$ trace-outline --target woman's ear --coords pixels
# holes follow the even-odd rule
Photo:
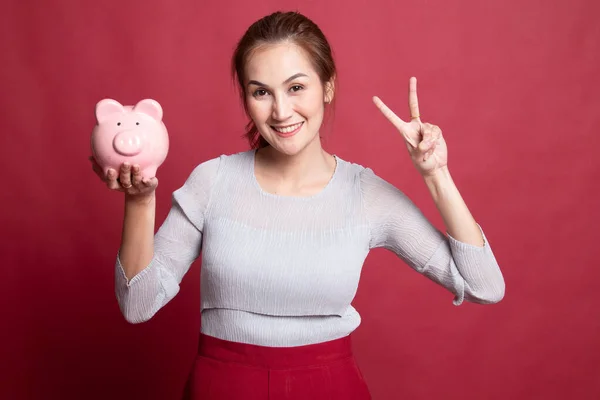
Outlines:
[[[334,78],[331,78],[331,80],[327,82],[324,86],[324,101],[327,105],[333,101],[335,91]]]

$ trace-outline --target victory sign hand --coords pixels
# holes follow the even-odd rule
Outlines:
[[[423,177],[432,175],[438,170],[447,166],[447,147],[440,128],[429,123],[423,123],[420,118],[417,94],[417,80],[413,76],[409,81],[409,87],[408,102],[411,120],[409,122],[405,122],[386,106],[377,96],[373,97],[374,103],[388,120],[396,127],[403,137],[414,165]]]

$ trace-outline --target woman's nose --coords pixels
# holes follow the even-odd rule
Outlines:
[[[273,106],[272,118],[279,121],[283,121],[289,119],[292,115],[292,110],[291,103],[286,96],[281,96],[275,99]]]

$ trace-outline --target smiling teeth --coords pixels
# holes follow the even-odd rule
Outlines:
[[[302,123],[303,122],[287,127],[283,128],[272,127],[276,130],[281,133],[290,133],[297,129]]]

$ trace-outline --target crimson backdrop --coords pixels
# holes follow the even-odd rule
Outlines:
[[[131,1],[3,0],[0,15],[0,74],[2,205],[2,308],[1,399],[177,399],[193,359],[198,329],[199,266],[196,262],[184,281],[179,295],[149,323],[129,326],[119,314],[113,291],[113,264],[120,237],[122,196],[108,191],[94,176],[87,160],[94,104],[106,96],[130,104],[148,96],[162,103],[171,137],[171,153],[159,172],[158,223],[167,215],[171,192],[180,186],[197,162],[248,148],[241,137],[245,121],[229,75],[229,58],[236,41],[252,21],[277,9],[299,9],[319,23],[333,44],[339,67],[337,113],[327,133],[327,148],[346,159],[369,166],[409,194],[438,227],[441,222],[421,180],[411,166],[401,138],[370,102],[376,93],[402,116],[407,117],[407,79],[417,75],[422,118],[442,126],[449,144],[450,170],[475,217],[485,228],[507,281],[506,297],[499,305],[453,307],[450,295],[411,270],[384,249],[369,256],[355,304],[364,320],[354,337],[357,356],[375,399],[600,399],[599,249],[597,245],[600,107],[598,2],[592,0],[416,1],[225,1],[161,0]]]

